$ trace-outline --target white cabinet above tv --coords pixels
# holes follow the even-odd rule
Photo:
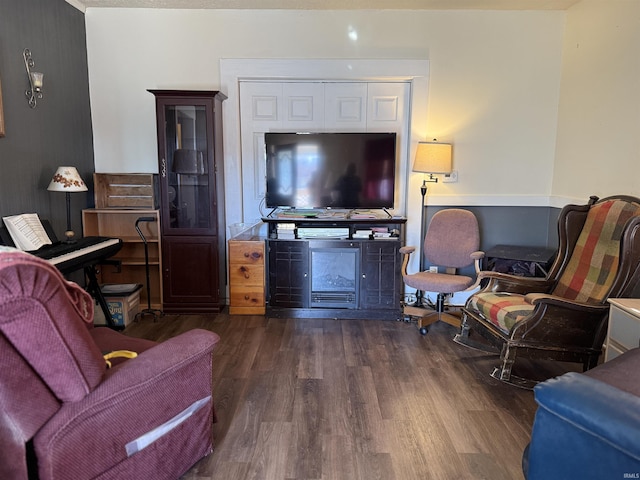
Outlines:
[[[272,131],[305,132],[393,132],[397,134],[395,209],[401,208],[405,193],[404,179],[407,171],[410,92],[410,82],[394,82],[292,81],[275,82],[265,81],[241,81],[240,86],[240,99],[243,199],[243,215],[245,219],[260,218],[260,204],[265,195],[266,177],[265,164],[264,133]]]

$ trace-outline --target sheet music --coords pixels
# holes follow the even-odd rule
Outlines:
[[[4,223],[8,230],[17,248],[24,251],[30,251],[37,250],[43,246],[53,244],[48,236],[37,214],[32,213],[3,217]]]

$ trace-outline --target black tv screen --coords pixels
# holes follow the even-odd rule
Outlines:
[[[320,208],[371,209],[394,208],[394,198],[396,151],[396,133],[291,133],[269,132],[265,134],[266,154],[266,204],[268,208],[287,207],[301,209]]]

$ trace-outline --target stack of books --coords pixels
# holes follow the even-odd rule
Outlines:
[[[377,239],[382,238],[389,238],[391,237],[391,233],[389,231],[388,227],[374,227],[372,228],[373,234],[373,238]]]
[[[352,238],[356,238],[369,239],[374,234],[373,230],[369,229],[367,230],[356,230],[353,234]]]
[[[295,232],[295,223],[278,223],[276,227],[277,239],[296,239]]]

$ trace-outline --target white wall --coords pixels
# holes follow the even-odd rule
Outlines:
[[[294,58],[427,59],[430,71],[428,100],[419,116],[426,118],[422,139],[436,138],[454,144],[454,168],[459,171],[459,183],[430,185],[428,199],[431,204],[475,205],[547,205],[551,194],[560,84],[562,38],[566,12],[557,11],[534,12],[486,11],[257,11],[130,9],[86,9],[87,44],[94,137],[96,172],[157,172],[154,98],[146,89],[217,89],[220,85],[220,58]],[[241,188],[232,177],[227,182],[227,205],[234,201]],[[411,182],[409,204],[418,204],[419,194]],[[357,40],[352,40],[348,34],[357,31]],[[228,217],[228,224],[243,220]],[[422,178],[414,174],[416,187]],[[238,108],[226,102],[223,108]]]
[[[621,193],[640,196],[640,37],[640,3],[636,0],[583,0],[568,11],[563,50],[563,64],[559,113],[558,139],[552,189],[553,196],[583,198],[593,194],[601,197]]]

